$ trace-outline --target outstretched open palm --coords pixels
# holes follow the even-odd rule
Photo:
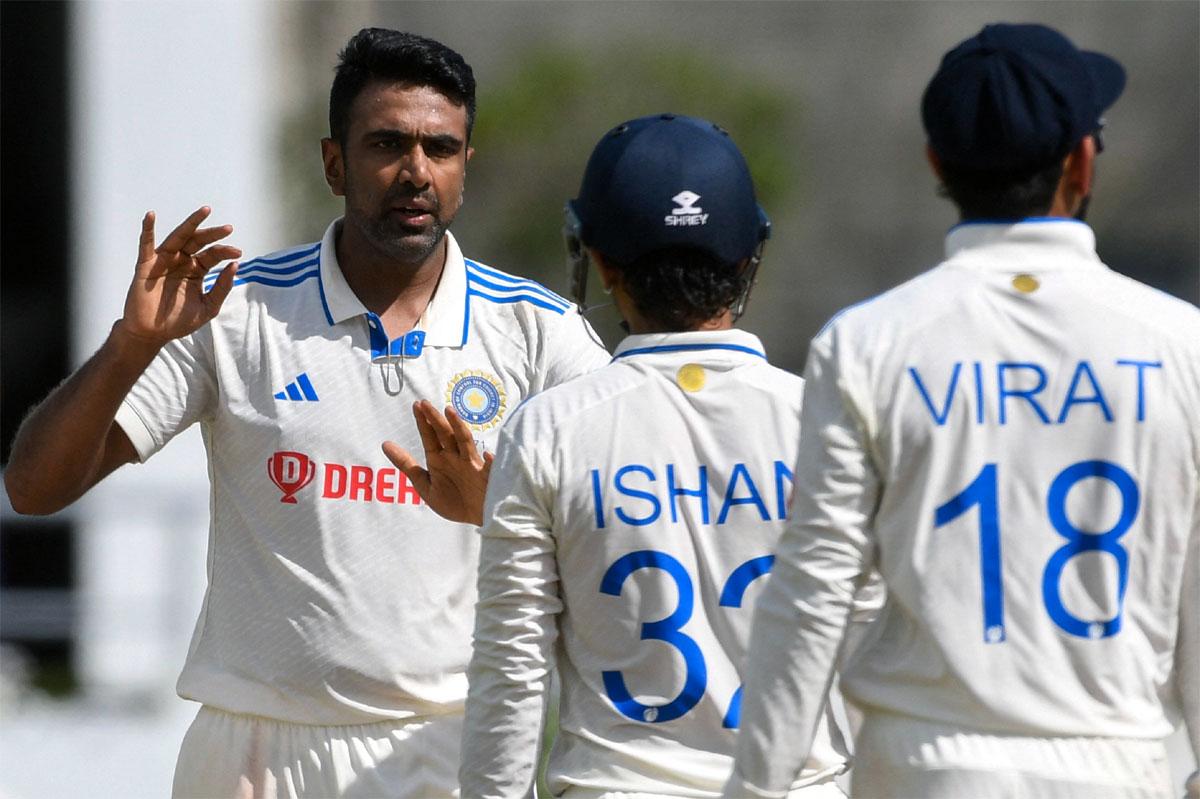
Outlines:
[[[481,525],[483,520],[483,502],[494,456],[489,452],[479,454],[469,426],[449,406],[442,415],[427,399],[414,403],[413,412],[425,453],[427,467],[422,467],[413,455],[392,441],[383,443],[383,452],[407,477],[427,505],[448,520]]]
[[[203,291],[204,275],[221,261],[239,257],[242,251],[232,246],[215,243],[232,233],[232,225],[200,228],[200,224],[212,211],[206,206],[198,209],[165,238],[159,246],[155,247],[155,213],[148,211],[143,220],[134,279],[127,295],[122,324],[128,333],[159,344],[190,334],[217,315],[232,286],[238,264],[232,263],[224,268],[210,291]]]

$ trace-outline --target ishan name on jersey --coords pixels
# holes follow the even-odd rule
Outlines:
[[[746,512],[754,512],[764,521],[785,519],[793,477],[792,469],[782,461],[776,460],[768,465],[756,465],[752,468],[741,462],[726,466],[664,464],[653,466],[635,463],[623,465],[604,475],[598,468],[589,471],[596,527],[600,530],[617,521],[636,527],[661,522],[679,523],[680,508],[688,504],[699,510],[702,524],[723,525],[738,506],[747,506]]]

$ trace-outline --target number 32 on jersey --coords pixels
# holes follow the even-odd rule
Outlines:
[[[1050,557],[1043,572],[1042,599],[1049,616],[1057,626],[1072,636],[1094,639],[1114,636],[1120,631],[1129,567],[1128,551],[1118,541],[1132,526],[1139,510],[1140,495],[1136,480],[1123,468],[1109,461],[1089,460],[1070,464],[1053,478],[1047,494],[1046,504],[1049,521],[1055,532],[1067,540]],[[1000,643],[1006,639],[1001,549],[1001,522],[998,498],[1000,475],[996,463],[985,465],[969,485],[935,510],[935,528],[948,524],[974,507],[978,507],[984,636],[985,643]],[[1095,551],[1112,555],[1118,567],[1117,610],[1113,618],[1105,620],[1087,620],[1079,618],[1066,609],[1061,596],[1061,579],[1067,563],[1079,554]],[[1121,504],[1118,519],[1109,530],[1099,533],[1080,530],[1068,518],[1066,507],[1068,494],[1078,483],[1089,478],[1099,478],[1112,484],[1120,492]]]
[[[671,577],[678,591],[678,603],[675,610],[663,620],[642,623],[640,640],[660,640],[676,648],[685,661],[685,684],[676,697],[665,704],[657,706],[646,705],[633,698],[620,671],[608,670],[601,672],[606,693],[620,714],[636,721],[662,723],[678,719],[692,709],[702,699],[707,683],[707,667],[703,654],[694,639],[681,631],[693,615],[694,585],[686,569],[676,558],[664,552],[652,550],[639,550],[620,557],[607,569],[601,581],[600,593],[619,597],[625,581],[633,572],[648,568],[659,569]],[[769,572],[774,562],[773,554],[749,559],[734,569],[725,583],[719,599],[719,606],[739,608],[750,583]],[[722,727],[737,729],[739,720],[742,690],[740,686],[732,697]]]

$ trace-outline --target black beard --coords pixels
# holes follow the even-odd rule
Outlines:
[[[426,229],[406,225],[389,213],[380,217],[354,212],[347,206],[346,213],[347,220],[353,221],[368,242],[380,253],[390,259],[409,265],[421,265],[439,248],[450,223],[440,218],[440,203],[435,193],[418,191],[408,183],[403,186],[392,186],[384,200],[383,207],[388,209],[397,207],[420,196],[430,205],[429,212],[433,220],[432,224]],[[350,179],[347,175],[347,195],[350,190]]]
[[[420,264],[430,257],[440,245],[447,230],[447,226],[435,217],[433,222],[429,228],[417,231],[398,223],[391,219],[380,219],[363,220],[362,229],[367,239],[377,250],[391,258],[406,264]]]

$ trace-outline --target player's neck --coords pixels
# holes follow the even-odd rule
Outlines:
[[[646,319],[635,313],[629,314],[626,320],[629,334],[646,334],[680,332],[715,331],[733,329],[733,320],[731,312],[727,310],[721,314],[684,330],[677,330],[651,320]]]
[[[394,338],[411,330],[424,312],[437,288],[447,258],[448,244],[444,236],[431,254],[419,263],[405,263],[379,251],[368,243],[355,236],[352,226],[343,226],[337,238],[337,254],[339,266],[351,290],[367,310],[379,316],[389,337]]]

